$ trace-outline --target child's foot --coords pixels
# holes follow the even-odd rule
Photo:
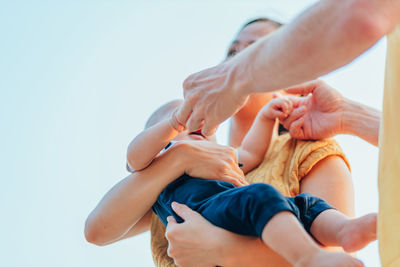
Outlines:
[[[340,242],[341,245],[346,252],[352,252],[357,251],[363,248],[372,241],[376,240],[377,236],[376,232],[377,224],[377,217],[376,213],[372,213],[356,219],[349,220],[344,226],[342,230],[338,233]]]
[[[339,252],[331,252],[325,251],[321,249],[321,251],[312,255],[308,258],[304,258],[298,263],[293,266],[295,267],[364,267],[364,264],[360,261],[345,253]]]

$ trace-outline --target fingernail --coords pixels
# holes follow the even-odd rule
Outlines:
[[[171,204],[172,208],[176,208],[177,207],[177,203],[176,202],[172,202]]]
[[[169,222],[170,222],[172,218],[173,217],[169,216],[166,218],[168,223]]]

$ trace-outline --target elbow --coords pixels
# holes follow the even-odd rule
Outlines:
[[[91,220],[90,217],[86,220],[85,224],[84,235],[87,242],[93,244],[97,246],[104,246],[108,244],[104,241],[103,235],[104,237],[104,233],[102,232],[100,227],[95,225]]]
[[[127,170],[130,171],[135,170],[133,171],[138,171],[142,170],[146,168],[148,164],[147,165],[143,162],[141,158],[134,153],[132,153],[128,148],[127,157]]]
[[[147,165],[140,162],[138,161],[140,160],[129,160],[128,158],[127,165],[127,170],[130,172],[136,171],[140,171],[144,169],[149,165],[147,163]]]
[[[352,38],[359,40],[364,40],[374,44],[381,38],[393,30],[396,24],[388,18],[383,12],[380,12],[381,9],[379,7],[380,3],[374,3],[373,1],[355,0],[351,2],[350,6],[346,7],[345,16],[345,23],[350,32]]]

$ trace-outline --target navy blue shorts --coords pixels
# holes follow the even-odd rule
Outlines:
[[[282,211],[290,211],[297,217],[309,234],[312,223],[319,214],[325,210],[333,208],[323,200],[306,193],[300,194],[295,197],[285,197],[271,185],[260,183],[253,184],[242,187],[236,187],[232,184],[227,182],[214,180],[206,180],[183,175],[165,188],[153,206],[153,210],[165,225],[167,224],[166,218],[171,215],[179,222],[184,221],[171,209],[171,203],[175,201],[186,205],[200,214],[213,224],[217,226],[238,234],[261,237],[262,232],[265,226],[273,216]]]

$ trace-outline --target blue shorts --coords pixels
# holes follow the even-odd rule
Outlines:
[[[312,223],[319,214],[325,210],[333,208],[323,200],[306,193],[300,194],[295,197],[285,197],[271,185],[259,183],[241,187],[236,187],[232,184],[224,181],[208,180],[191,177],[187,175],[183,175],[166,187],[162,192],[153,206],[153,210],[165,225],[167,224],[166,218],[171,215],[179,222],[184,221],[171,209],[171,203],[175,201],[186,205],[200,214],[213,224],[217,226],[238,234],[261,237],[262,232],[265,226],[273,216],[282,211],[289,211],[294,214],[309,233]]]

